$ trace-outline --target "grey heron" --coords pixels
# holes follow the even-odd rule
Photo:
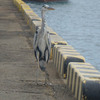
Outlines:
[[[44,73],[45,71],[45,75],[47,74],[45,64],[48,63],[49,57],[50,57],[51,45],[50,37],[46,27],[45,13],[49,10],[53,10],[55,9],[48,6],[50,5],[46,5],[46,4],[42,6],[41,15],[42,19],[41,28],[36,30],[36,32],[34,36],[33,46],[34,50],[35,58],[37,59],[38,63],[38,68],[37,68],[39,71],[39,67]],[[38,74],[36,71],[37,75],[36,80],[37,81]],[[46,82],[46,76],[45,77],[45,84]]]

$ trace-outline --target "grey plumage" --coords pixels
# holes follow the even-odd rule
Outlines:
[[[43,62],[48,62],[50,55],[51,46],[50,37],[48,32],[46,32],[46,30],[42,32],[40,28],[40,30],[38,29],[34,37],[34,52],[36,59],[39,59],[39,62],[40,68],[44,70],[46,68],[42,68],[46,66],[44,66],[45,63]]]
[[[47,32],[46,25],[45,16],[45,12],[49,10],[53,10],[55,9],[51,8],[47,5],[43,5],[41,12],[42,21],[41,28],[37,28],[36,31],[35,36],[34,34],[34,39],[33,44],[34,52],[35,56],[38,61],[40,69],[43,71],[45,71],[45,61],[47,64],[50,56],[51,45],[51,42],[49,34],[49,32]]]

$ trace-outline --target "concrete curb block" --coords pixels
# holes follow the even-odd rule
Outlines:
[[[63,78],[66,78],[67,74],[67,68],[69,63],[72,62],[85,62],[85,58],[84,57],[80,55],[81,54],[77,52],[72,46],[68,45],[55,45],[53,49],[53,56],[54,54],[53,60],[58,72],[62,77],[63,75]]]
[[[75,98],[78,100],[99,100],[100,98],[100,94],[99,96],[100,90],[100,72],[94,68],[91,64],[87,63],[80,63],[72,62],[70,63],[69,63],[67,71],[67,84],[68,86],[72,91],[75,95]]]
[[[94,68],[91,64],[87,63],[85,63],[85,58],[79,53],[71,46],[61,37],[49,27],[47,25],[47,29],[50,34],[51,40],[51,45],[52,45],[50,58],[54,60],[53,61],[60,76],[63,76],[61,77],[66,78],[65,81],[66,81],[65,84],[67,84],[70,89],[72,90],[73,94],[75,94],[75,98],[78,100],[100,100],[100,95],[99,97],[100,89],[100,72]],[[14,4],[18,7],[19,11],[21,11],[25,19],[31,30],[33,35],[36,31],[37,26],[38,27],[41,27],[41,18],[36,14],[35,13],[26,3],[21,0],[13,0]]]
[[[20,12],[21,10],[21,5],[26,3],[21,0],[13,0],[14,4],[16,5]]]

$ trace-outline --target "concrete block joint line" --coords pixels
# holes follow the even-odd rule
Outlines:
[[[49,27],[48,26],[48,30],[50,34],[52,47],[51,50],[51,58],[52,58],[57,70],[59,74],[60,75],[64,78],[67,78],[64,80],[66,80],[65,84],[67,85],[75,96],[76,99],[79,100],[100,100],[100,94],[99,96],[100,90],[100,72],[94,68],[91,64],[87,63],[85,63],[85,58],[75,50],[72,46],[68,45],[68,43],[61,37]],[[34,35],[36,28],[37,27],[41,27],[41,18],[37,15],[35,13],[26,3],[21,0],[13,0],[14,4],[18,7],[19,11],[21,11],[27,23],[30,27],[31,30]]]

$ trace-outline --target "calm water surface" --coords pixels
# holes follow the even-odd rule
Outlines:
[[[47,18],[47,24],[56,32],[62,37],[79,52],[86,58],[86,62],[88,62],[92,64],[94,66],[100,71],[100,0],[70,0],[67,2],[62,2],[56,3],[58,2],[45,3],[48,4],[56,9],[55,11],[51,11],[47,13],[46,20]],[[40,16],[41,12],[40,13],[41,7],[44,3],[40,3],[36,2],[32,1],[34,2],[27,2],[34,11]]]

